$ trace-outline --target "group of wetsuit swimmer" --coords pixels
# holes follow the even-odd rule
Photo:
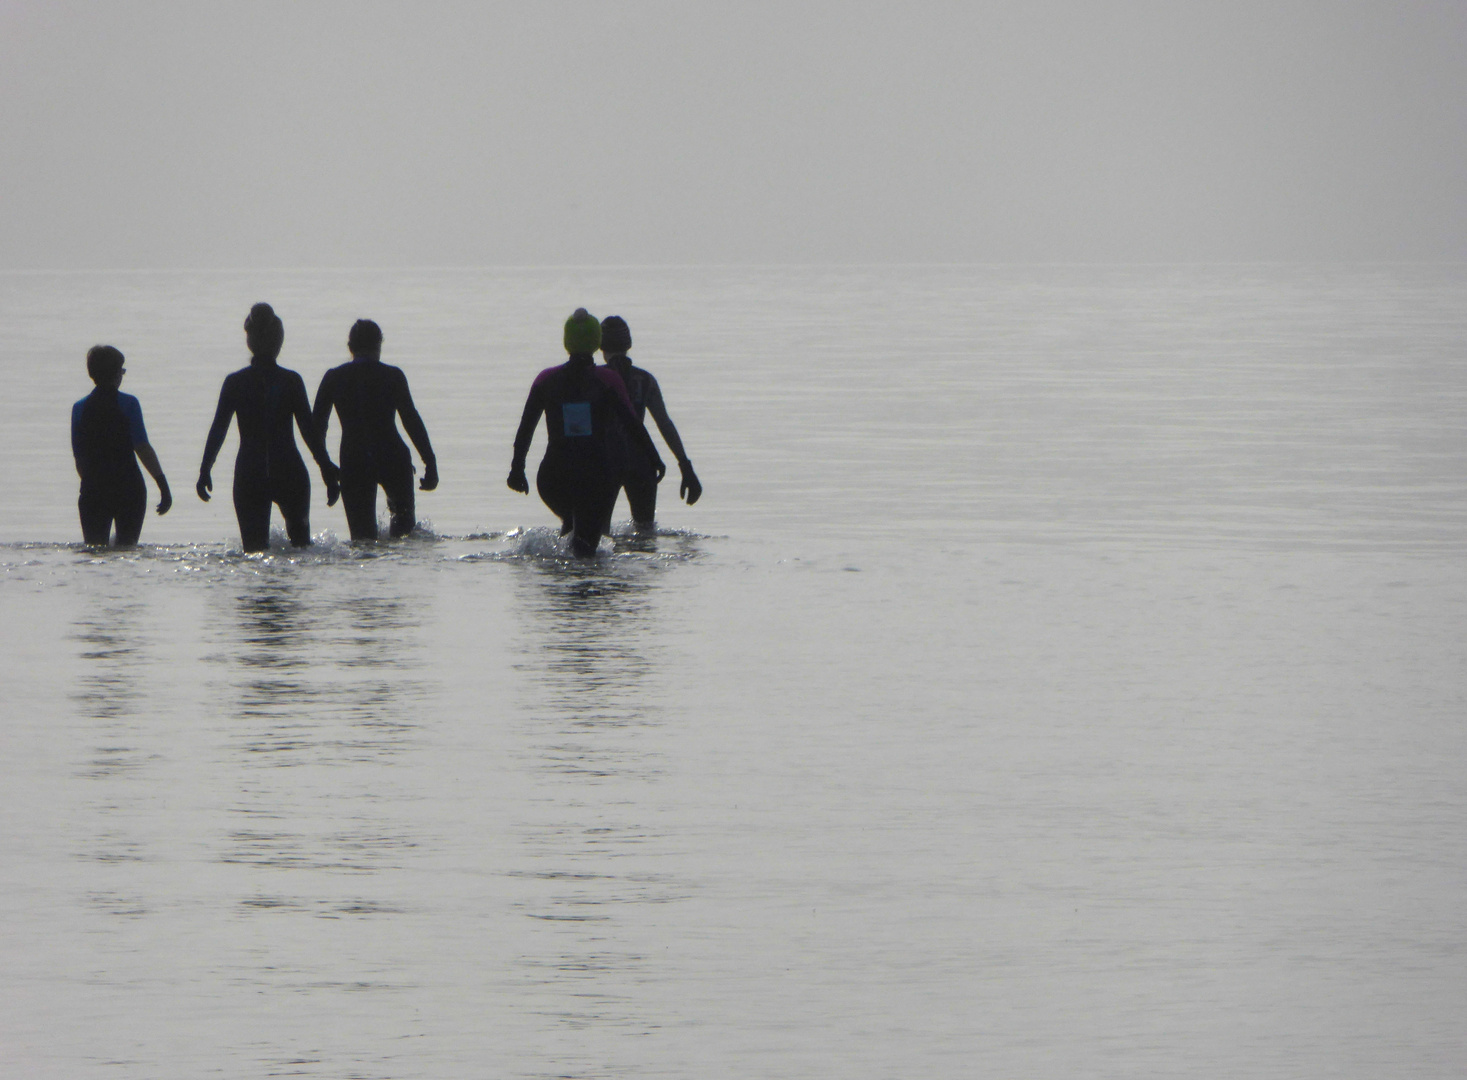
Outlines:
[[[267,550],[271,505],[279,507],[292,545],[309,546],[310,478],[293,439],[297,426],[320,470],[329,507],[342,500],[352,541],[378,540],[377,489],[385,491],[392,538],[406,536],[415,526],[414,465],[395,423],[398,417],[424,464],[420,490],[433,491],[439,483],[436,456],[401,369],[381,362],[382,330],[372,320],[357,320],[347,338],[352,360],[326,372],[311,407],[301,375],[277,364],[285,335],[282,321],[268,303],[254,305],[244,323],[251,364],[225,377],[195,488],[201,500],[211,500],[213,466],[233,417],[240,433],[232,496],[245,552]],[[680,496],[691,506],[703,491],[665,407],[656,378],[630,360],[631,334],[625,321],[616,315],[599,322],[582,308],[566,319],[563,338],[569,360],[541,372],[532,383],[515,439],[508,487],[527,495],[526,457],[541,416],[545,416],[548,446],[535,478],[540,497],[556,515],[576,557],[590,557],[611,528],[611,513],[623,489],[639,532],[654,527],[657,485],[667,471],[643,422],[649,410],[681,470]],[[173,505],[169,485],[147,436],[138,399],[120,391],[125,356],[112,345],[97,345],[87,353],[87,370],[97,388],[73,406],[71,427],[74,458],[81,481],[78,505],[85,545],[105,548],[114,532],[118,547],[137,544],[146,512],[147,492],[138,461],[158,483],[160,516]],[[330,459],[325,437],[333,408],[342,426],[338,465]],[[599,348],[606,363],[593,362]]]

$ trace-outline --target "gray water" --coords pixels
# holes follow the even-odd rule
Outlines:
[[[1467,794],[1463,632],[1467,606],[1467,267],[726,269],[0,275],[0,433],[12,477],[0,505],[0,1074],[30,1077],[1448,1077],[1467,1060]],[[220,379],[245,361],[239,322],[256,299],[274,302],[288,328],[283,360],[315,386],[358,316],[378,318],[434,438],[444,483],[418,503],[425,530],[407,542],[352,549],[316,486],[313,549],[241,556],[227,493],[232,435],[206,507],[190,491]],[[656,538],[617,535],[590,564],[564,559],[544,506],[504,488],[513,429],[532,374],[558,359],[559,323],[574,305],[629,319],[638,360],[657,374],[707,492],[690,508],[664,483]],[[178,503],[130,553],[81,550],[66,424],[95,342],[118,344]]]

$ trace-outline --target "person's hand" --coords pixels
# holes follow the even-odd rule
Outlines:
[[[205,502],[210,501],[210,493],[212,490],[212,482],[209,470],[205,469],[200,472],[196,487],[196,491],[200,499]]]
[[[166,483],[160,484],[160,500],[156,508],[157,514],[161,516],[167,513],[172,505],[172,499],[170,490]]]
[[[702,494],[702,487],[694,471],[690,460],[686,459],[678,463],[682,477],[679,492],[689,506],[696,503]]]
[[[512,468],[507,480],[507,485],[510,489],[523,494],[529,494],[529,484],[523,466],[516,465]]]
[[[340,493],[340,470],[335,464],[328,461],[321,469],[326,491],[328,507],[333,507],[338,500]]]
[[[659,458],[654,459],[655,482],[660,483],[666,473],[666,464]]]
[[[435,490],[439,483],[439,479],[436,460],[426,463],[424,474],[419,486],[421,490],[426,492]]]

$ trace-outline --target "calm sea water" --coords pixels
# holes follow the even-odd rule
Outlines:
[[[0,1074],[30,1077],[1450,1077],[1467,1061],[1467,268],[1071,267],[0,275],[0,437],[10,469],[0,517]],[[241,556],[227,490],[235,438],[226,443],[207,507],[190,490],[221,378],[245,361],[240,321],[263,298],[286,320],[285,362],[315,387],[358,316],[383,323],[386,359],[405,367],[441,460],[442,488],[420,499],[424,536],[356,550],[317,486],[311,551]],[[629,319],[638,360],[657,374],[707,491],[690,509],[664,484],[658,537],[617,536],[591,564],[562,559],[545,507],[504,488],[512,435],[530,378],[558,358],[559,322],[575,305]],[[80,550],[66,421],[94,343],[117,344],[178,503],[130,553]]]

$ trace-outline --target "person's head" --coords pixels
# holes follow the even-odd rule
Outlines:
[[[283,323],[270,305],[264,302],[253,305],[244,323],[248,347],[253,357],[264,360],[275,360],[283,345],[284,334]]]
[[[376,357],[380,355],[383,338],[382,332],[378,324],[371,320],[359,319],[354,324],[349,332],[348,343],[349,350],[354,357],[361,356]]]
[[[628,325],[620,316],[612,315],[601,321],[601,350],[605,356],[625,355],[631,347],[632,340]]]
[[[88,374],[96,385],[116,388],[120,383],[124,370],[124,355],[113,346],[100,344],[89,349],[86,359]]]
[[[599,322],[583,308],[578,308],[565,322],[563,339],[565,348],[568,353],[574,355],[582,354],[589,355],[594,353],[601,344],[601,328]]]

